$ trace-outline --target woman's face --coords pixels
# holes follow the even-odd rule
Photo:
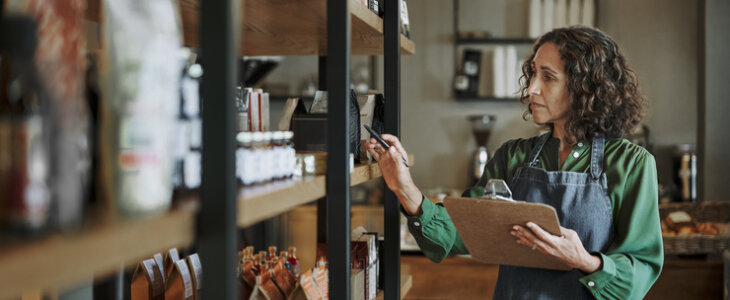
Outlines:
[[[558,48],[554,43],[546,42],[537,51],[531,64],[533,74],[528,90],[533,119],[535,123],[542,124],[553,123],[562,127],[566,121],[570,104],[567,86],[568,78],[564,70],[564,64],[560,56]]]

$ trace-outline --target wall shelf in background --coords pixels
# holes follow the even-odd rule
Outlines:
[[[186,207],[166,212],[160,216],[138,220],[103,221],[90,225],[79,234],[57,234],[34,241],[23,242],[0,248],[0,281],[3,287],[0,291],[0,299],[16,297],[25,292],[42,289],[46,290],[65,287],[98,277],[102,277],[117,272],[122,266],[128,268],[157,252],[162,252],[173,247],[185,248],[191,245],[195,238],[195,207]]]

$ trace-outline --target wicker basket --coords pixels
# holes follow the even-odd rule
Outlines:
[[[664,248],[665,254],[699,254],[720,253],[728,248],[728,243],[730,240],[730,236],[728,235],[730,218],[730,202],[705,202],[701,203],[674,203],[660,204],[659,209],[660,215],[663,221],[669,213],[676,211],[684,211],[690,214],[694,218],[696,222],[712,222],[719,230],[718,235],[710,235],[697,233],[693,234],[683,234],[667,233],[663,234]]]

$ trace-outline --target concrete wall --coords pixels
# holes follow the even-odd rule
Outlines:
[[[423,189],[437,187],[462,189],[467,185],[470,155],[476,148],[466,116],[473,114],[494,114],[498,117],[495,131],[487,146],[492,152],[509,139],[534,135],[538,132],[534,125],[521,119],[523,108],[519,103],[503,102],[455,102],[450,88],[454,73],[453,18],[453,1],[408,0],[408,5],[416,49],[416,55],[402,57],[402,134],[406,149],[416,157],[417,163],[412,169],[416,184]],[[616,40],[639,78],[641,88],[649,100],[649,110],[645,123],[650,127],[653,141],[660,149],[676,143],[696,143],[697,121],[698,59],[697,34],[698,10],[696,2],[676,0],[667,1],[655,0],[638,1],[615,0],[598,2],[598,26]],[[488,30],[495,36],[515,36],[526,35],[527,1],[491,1],[461,0],[460,28],[467,30]],[[669,178],[669,156],[660,156],[660,177]]]

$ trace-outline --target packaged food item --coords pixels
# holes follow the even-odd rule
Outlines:
[[[681,228],[694,227],[695,222],[693,217],[688,213],[684,211],[675,211],[668,214],[665,219],[666,223],[669,228],[678,232]],[[685,229],[686,232],[689,229]]]
[[[165,288],[164,297],[165,300],[194,300],[194,290],[192,278],[186,262],[183,260],[179,260],[175,262],[173,270],[170,275]]]
[[[50,0],[21,0],[7,2],[7,17],[14,18],[21,15],[34,19],[36,25],[33,33],[21,32],[30,28],[21,24],[8,24],[1,27],[11,29],[11,34],[1,34],[12,39],[17,37],[24,39],[17,41],[6,41],[11,48],[33,46],[26,53],[34,62],[25,69],[32,73],[33,81],[27,81],[41,91],[34,100],[26,99],[22,102],[35,102],[33,110],[42,116],[42,133],[48,158],[44,166],[33,164],[37,168],[44,168],[48,179],[47,186],[50,197],[46,211],[48,225],[54,228],[63,230],[78,227],[82,222],[85,205],[89,192],[90,167],[91,163],[88,108],[85,97],[86,58],[84,54],[86,46],[84,24],[85,5],[83,0],[54,1]]]
[[[186,258],[186,262],[190,270],[191,274],[192,281],[193,287],[193,294],[194,292],[193,298],[196,300],[201,300],[202,282],[202,268],[198,254],[195,253],[190,255]]]
[[[172,271],[174,267],[174,263],[180,260],[177,248],[172,248],[165,252],[163,259],[164,269],[167,278],[168,277]]]
[[[103,123],[104,151],[105,161],[113,162],[107,169],[110,182],[106,182],[109,193],[118,214],[127,217],[140,217],[158,214],[168,209],[171,202],[176,120],[179,111],[180,75],[184,62],[179,54],[182,42],[177,1],[169,0],[148,1],[144,0],[103,0],[103,43],[102,76],[104,84],[104,100],[101,106]]]
[[[45,95],[35,68],[35,58],[37,39],[37,22],[29,16],[15,15],[3,16],[1,29],[3,62],[7,69],[6,77],[7,83],[2,84],[2,105],[0,112],[0,187],[4,187],[0,195],[0,203],[5,211],[2,217],[11,232],[23,235],[34,236],[42,233],[48,223],[51,192],[48,184],[50,169],[48,118],[41,105]]]
[[[130,295],[132,300],[161,300],[165,299],[165,286],[162,280],[162,275],[154,259],[150,258],[139,263],[136,268],[130,285]]]
[[[160,253],[156,253],[153,257],[158,268],[161,274],[163,285],[164,285],[166,280],[167,274],[164,268],[163,257]]]

